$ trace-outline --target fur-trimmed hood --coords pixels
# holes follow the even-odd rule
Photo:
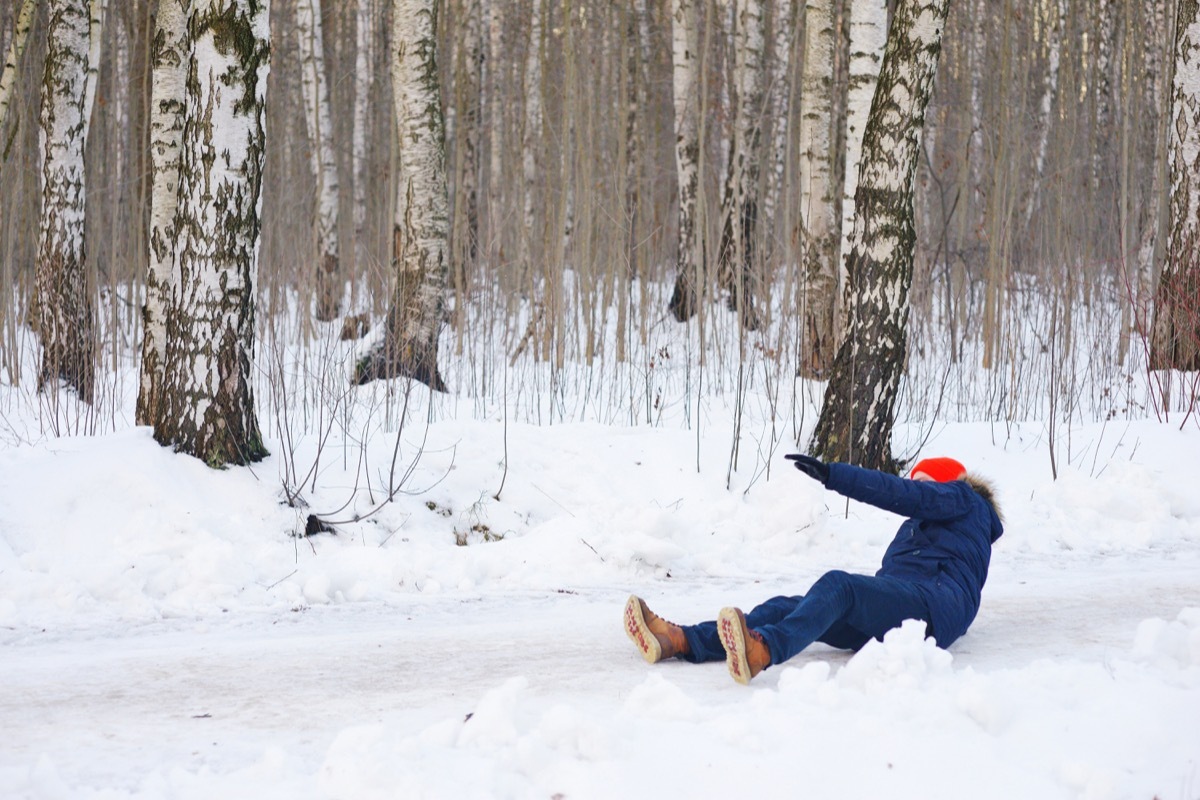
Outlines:
[[[1003,514],[997,503],[994,485],[988,480],[980,476],[969,473],[962,478],[967,483],[982,497],[984,498],[1001,519],[1003,522]]]
[[[991,538],[993,543],[998,539],[1002,532],[1004,517],[996,498],[996,492],[993,484],[985,478],[968,472],[962,479],[978,494],[986,501],[997,518],[999,525]]]

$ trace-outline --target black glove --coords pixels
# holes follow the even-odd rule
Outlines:
[[[792,461],[794,466],[799,470],[823,485],[827,484],[830,473],[830,469],[828,465],[816,458],[802,454],[789,454],[784,457]]]

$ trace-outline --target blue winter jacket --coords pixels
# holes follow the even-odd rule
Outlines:
[[[876,574],[913,582],[928,601],[931,631],[939,646],[946,647],[965,632],[978,612],[982,589],[987,577],[992,545],[1003,533],[1002,523],[987,488],[982,495],[968,479],[943,483],[917,481],[841,463],[832,463],[826,487],[850,498],[907,517],[887,550]]]

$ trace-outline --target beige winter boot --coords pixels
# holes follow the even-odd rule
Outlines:
[[[769,648],[760,634],[747,628],[745,617],[742,611],[736,608],[723,608],[719,614],[717,620],[719,637],[726,652],[727,669],[734,680],[745,685],[771,663]]]
[[[680,627],[659,617],[650,611],[642,599],[634,595],[629,598],[625,606],[623,617],[625,632],[648,663],[655,663],[664,659],[689,652],[687,641]]]

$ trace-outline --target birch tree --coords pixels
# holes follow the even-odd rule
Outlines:
[[[850,43],[848,89],[846,102],[845,167],[841,205],[841,242],[835,257],[838,270],[838,287],[849,286],[844,257],[850,247],[864,128],[868,119],[887,37],[887,0],[849,0],[849,37]],[[846,333],[845,304],[839,291],[835,307],[835,326],[839,342]]]
[[[646,154],[647,122],[645,118],[648,89],[647,74],[651,71],[649,17],[646,0],[634,0],[623,9],[625,34],[622,84],[625,102],[625,130],[622,138],[624,166],[624,196],[627,225],[626,247],[621,255],[625,268],[613,273],[617,283],[616,298],[617,307],[616,318],[615,356],[618,362],[627,361],[627,332],[630,321],[631,293],[629,289],[632,279],[642,274],[637,243],[643,223],[643,201],[642,188],[643,160]]]
[[[789,118],[791,114],[791,97],[793,85],[791,68],[794,35],[793,0],[777,0],[769,4],[772,12],[771,84],[768,94],[770,106],[768,115],[771,131],[768,165],[769,173],[765,182],[761,217],[764,224],[775,225],[778,231],[784,228],[775,221],[785,188],[785,175],[789,161]]]
[[[89,7],[80,0],[53,0],[49,3],[48,48],[44,75],[40,132],[42,148],[42,221],[36,267],[36,317],[43,348],[39,374],[39,389],[61,378],[84,399],[90,403],[94,386],[94,321],[85,263],[84,232],[84,205],[85,189],[84,152],[89,120],[87,112],[88,61],[91,36]]]
[[[365,228],[367,204],[369,123],[375,60],[375,40],[376,0],[356,0],[355,9],[355,60],[352,150],[352,167],[354,186],[353,216],[354,222],[356,265],[365,262],[366,242]]]
[[[146,301],[143,307],[143,339],[136,421],[142,425],[156,425],[160,406],[160,390],[166,363],[167,322],[179,278],[174,251],[181,146],[184,121],[186,81],[190,53],[187,49],[187,25],[190,0],[159,0],[153,54],[150,117],[150,141],[152,180],[148,265],[146,279]]]
[[[704,284],[705,261],[702,236],[697,223],[697,197],[699,186],[699,167],[700,141],[699,132],[700,72],[697,0],[671,0],[671,19],[673,66],[673,90],[676,168],[678,189],[678,248],[674,291],[669,303],[669,309],[677,321],[687,321],[697,312],[700,292]]]
[[[899,0],[889,33],[879,80],[864,135],[863,154],[849,258],[850,294],[848,335],[839,347],[810,449],[818,457],[894,471],[896,464],[891,453],[891,436],[900,378],[905,368],[907,345],[908,290],[911,284],[915,239],[913,216],[914,180],[924,119],[938,60],[949,0]]]
[[[1162,263],[1169,230],[1169,184],[1170,112],[1164,112],[1158,119],[1154,130],[1153,155],[1148,216],[1141,235],[1137,259],[1137,298],[1151,297],[1156,267]],[[1145,27],[1148,81],[1151,108],[1163,108],[1171,94],[1174,76],[1174,39],[1172,35],[1176,15],[1171,13],[1172,1],[1147,0],[1147,21]],[[1170,43],[1166,48],[1158,47],[1163,40]],[[1143,331],[1147,323],[1141,321]]]
[[[434,0],[395,0],[393,10],[392,78],[400,144],[400,195],[393,231],[393,257],[396,269],[396,285],[381,339],[356,366],[355,382],[361,384],[378,379],[410,377],[438,391],[447,390],[438,371],[437,356],[447,270],[449,223],[444,149],[445,145],[436,54],[438,3]]]
[[[832,0],[808,0],[805,12],[805,54],[802,84],[799,167],[803,297],[799,372],[806,377],[820,378],[827,375],[836,350],[834,319],[837,288],[838,206],[835,185],[832,132],[833,52],[835,36]]]
[[[1169,172],[1171,177],[1170,228],[1166,258],[1157,293],[1150,365],[1155,369],[1200,370],[1200,12],[1200,0],[1178,0],[1175,40],[1175,67],[1170,115],[1171,138]]]
[[[520,269],[529,275],[533,276],[534,243],[537,238],[534,234],[535,214],[537,203],[537,182],[540,171],[540,149],[543,123],[542,100],[543,16],[542,0],[531,0],[528,46],[526,56],[523,82],[525,109],[522,137],[523,225],[519,246]]]
[[[487,226],[484,239],[488,244],[487,263],[497,263],[503,250],[503,211],[508,194],[504,180],[505,146],[509,140],[503,90],[510,73],[505,68],[505,4],[499,0],[488,0],[487,35],[488,48],[484,64],[487,75],[484,89],[486,96],[484,103],[488,109],[488,134],[489,138],[487,191],[484,196],[487,207]]]
[[[338,234],[338,213],[339,183],[324,57],[321,0],[297,0],[296,21],[306,126],[309,142],[311,167],[316,180],[316,218],[315,225],[317,268],[315,317],[322,321],[332,320],[338,315],[343,291]]]
[[[28,35],[34,23],[36,4],[35,0],[25,0],[16,18],[15,29],[2,65],[0,65],[0,126],[3,126],[16,78],[18,68]]]
[[[647,93],[645,73],[650,67],[649,24],[646,0],[634,0],[625,10],[625,65],[624,85],[626,102],[624,144],[626,215],[629,227],[627,258],[632,268],[630,272],[637,275],[635,245],[640,215],[641,199],[639,181],[642,163],[646,122],[643,118]],[[623,342],[618,337],[618,350],[623,354]],[[622,316],[625,309],[625,297],[620,301]]]
[[[455,92],[453,106],[457,123],[454,132],[454,154],[451,251],[452,282],[457,301],[454,309],[460,313],[464,305],[467,285],[467,266],[475,261],[479,234],[479,167],[481,140],[480,121],[483,58],[482,13],[479,0],[462,0],[457,7],[460,13],[458,31],[461,35],[455,54]]]
[[[734,4],[734,128],[730,156],[727,186],[722,213],[723,227],[721,254],[722,283],[730,294],[730,306],[739,312],[740,320],[744,327],[754,329],[759,324],[754,311],[753,246],[758,221],[761,135],[763,115],[765,59],[765,22],[762,0],[737,0]]]
[[[1045,175],[1045,167],[1053,121],[1052,113],[1058,101],[1059,82],[1062,54],[1062,46],[1067,20],[1067,0],[1056,0],[1041,6],[1037,12],[1047,18],[1042,23],[1046,32],[1047,67],[1042,89],[1040,107],[1041,117],[1030,198],[1025,213],[1025,225],[1029,225],[1036,208],[1036,199],[1040,194],[1041,185]]]
[[[108,0],[88,0],[88,62],[85,93],[84,114],[84,119],[90,123],[99,79],[102,39],[102,35],[107,14]]]
[[[174,224],[178,286],[168,325],[166,361],[155,428],[156,440],[215,466],[250,463],[266,456],[255,412],[251,373],[254,344],[255,288],[260,227],[260,205],[265,143],[264,115],[269,57],[268,8],[262,0],[192,0],[183,51],[189,53],[179,168],[179,203]]]

